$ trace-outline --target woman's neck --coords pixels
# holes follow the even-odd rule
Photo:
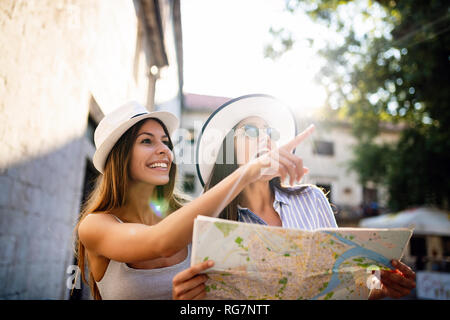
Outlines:
[[[143,223],[143,224],[152,225],[156,223],[160,220],[155,214],[151,208],[150,203],[152,200],[154,194],[155,186],[144,183],[139,182],[131,184],[127,191],[126,200],[125,205],[119,209],[121,217],[130,222]]]
[[[273,208],[272,205],[273,204],[274,196],[267,181],[258,181],[247,186],[241,193],[238,200],[240,206],[250,209],[253,212],[264,212],[268,208]]]

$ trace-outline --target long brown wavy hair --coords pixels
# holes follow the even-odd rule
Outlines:
[[[234,141],[234,134],[235,130],[233,129],[227,134],[222,143],[215,163],[210,176],[204,187],[205,192],[213,187],[233,172],[239,167],[234,149],[234,144],[229,145],[226,141]],[[282,186],[280,176],[269,180],[269,186],[273,195],[276,189],[287,194],[301,194],[309,185],[303,185],[299,188],[291,188]],[[219,218],[237,221],[238,219],[238,208],[239,196],[237,196],[223,209],[219,215]],[[233,163],[227,163],[227,145],[233,148],[234,160]]]
[[[166,127],[160,120],[153,118],[147,118],[137,123],[123,134],[111,151],[106,161],[103,175],[101,174],[96,178],[94,190],[90,193],[82,207],[79,219],[74,231],[75,243],[75,252],[78,262],[78,266],[81,271],[81,279],[88,284],[91,290],[92,297],[97,300],[102,299],[92,273],[89,271],[89,281],[86,281],[85,263],[87,259],[87,254],[84,246],[78,238],[78,227],[83,220],[88,214],[100,212],[108,212],[114,209],[117,209],[125,205],[126,193],[131,181],[129,168],[133,146],[139,130],[145,122],[150,119],[155,120],[160,123],[169,139],[169,148],[173,150],[173,145]],[[180,208],[181,208],[187,197],[174,193],[176,170],[175,160],[173,161],[169,173],[169,180],[168,184],[155,187],[155,192],[152,198],[158,201],[161,205],[161,210],[162,214],[167,215]]]

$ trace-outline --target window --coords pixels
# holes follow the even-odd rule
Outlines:
[[[99,173],[95,168],[93,164],[90,160],[86,160],[86,164],[84,178],[83,190],[81,202],[82,206],[92,191],[95,185],[95,181],[98,177]]]
[[[88,120],[87,127],[85,133],[86,138],[94,145],[95,145],[94,140],[94,134],[97,124],[90,114],[88,118]]]
[[[444,237],[442,237],[443,249],[443,255],[447,257],[450,257],[450,237],[446,236]]]
[[[315,154],[329,156],[333,156],[334,154],[334,144],[333,142],[329,142],[317,140],[313,142],[313,153]]]
[[[194,130],[193,128],[189,128],[188,131],[187,137],[186,138],[187,142],[191,144],[192,145],[193,145],[195,140],[195,135]]]
[[[345,187],[343,191],[344,194],[347,195],[351,195],[352,191],[353,190],[349,187]]]
[[[423,236],[417,236],[413,235],[410,240],[410,255],[416,257],[416,260],[414,264],[414,270],[416,271],[425,270],[426,266],[427,248],[426,238]]]
[[[101,109],[94,98],[91,94],[89,104],[89,112],[88,116],[86,129],[85,133],[85,137],[93,144],[95,145],[94,140],[94,133],[97,126],[100,121],[104,116],[104,115]]]
[[[363,212],[364,216],[375,216],[379,214],[378,195],[377,189],[373,188],[363,187]]]
[[[189,193],[194,193],[195,189],[195,175],[190,173],[185,173],[184,175],[183,184],[183,188],[184,192]]]
[[[410,240],[410,254],[413,256],[426,256],[427,254],[426,241],[425,237],[419,236],[412,236]]]
[[[378,194],[377,189],[373,188],[363,187],[363,203],[369,204],[374,202],[378,202]]]

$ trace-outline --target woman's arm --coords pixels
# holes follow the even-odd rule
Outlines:
[[[295,166],[295,180],[299,180],[303,175],[303,166],[301,158],[295,156],[288,159],[283,156],[283,152],[292,150],[312,133],[315,127],[310,127],[282,147],[273,150],[259,157],[239,168],[215,186],[196,199],[171,214],[156,225],[150,226],[128,223],[122,224],[115,221],[113,217],[106,214],[92,214],[88,216],[80,223],[78,231],[80,240],[86,248],[92,252],[111,259],[122,262],[135,262],[171,256],[191,242],[194,220],[198,215],[217,216],[225,206],[241,192],[245,186],[259,179],[269,180],[277,176],[282,176],[291,171],[294,176],[292,167],[288,168],[285,163]]]
[[[218,210],[218,204],[228,197],[229,201],[225,201],[225,205],[235,197],[247,184],[255,167],[241,167],[210,190],[195,200],[174,212],[157,224],[152,226],[135,223],[119,223],[110,214],[91,214],[84,218],[80,224],[78,230],[79,239],[88,250],[94,253],[117,261],[130,263],[148,260],[160,257],[168,257],[179,251],[191,241],[194,219],[199,215],[206,215],[213,216]]]

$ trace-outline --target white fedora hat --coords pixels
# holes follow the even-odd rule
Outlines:
[[[279,146],[286,143],[295,137],[297,133],[297,127],[294,115],[289,107],[279,100],[269,95],[261,94],[251,94],[232,99],[221,106],[211,114],[204,124],[197,140],[196,157],[196,164],[197,172],[200,182],[204,186],[209,179],[222,143],[226,135],[231,130],[242,120],[251,116],[257,116],[265,120],[269,127],[276,128],[280,133],[280,139],[277,141]]]
[[[93,162],[96,169],[101,173],[103,173],[105,162],[110,152],[116,143],[125,132],[135,124],[143,119],[152,118],[159,119],[167,128],[170,136],[179,127],[179,120],[174,114],[164,111],[149,112],[145,107],[136,102],[132,101],[121,106],[105,116],[100,122],[97,127],[94,134],[94,140],[96,148],[93,158]]]

